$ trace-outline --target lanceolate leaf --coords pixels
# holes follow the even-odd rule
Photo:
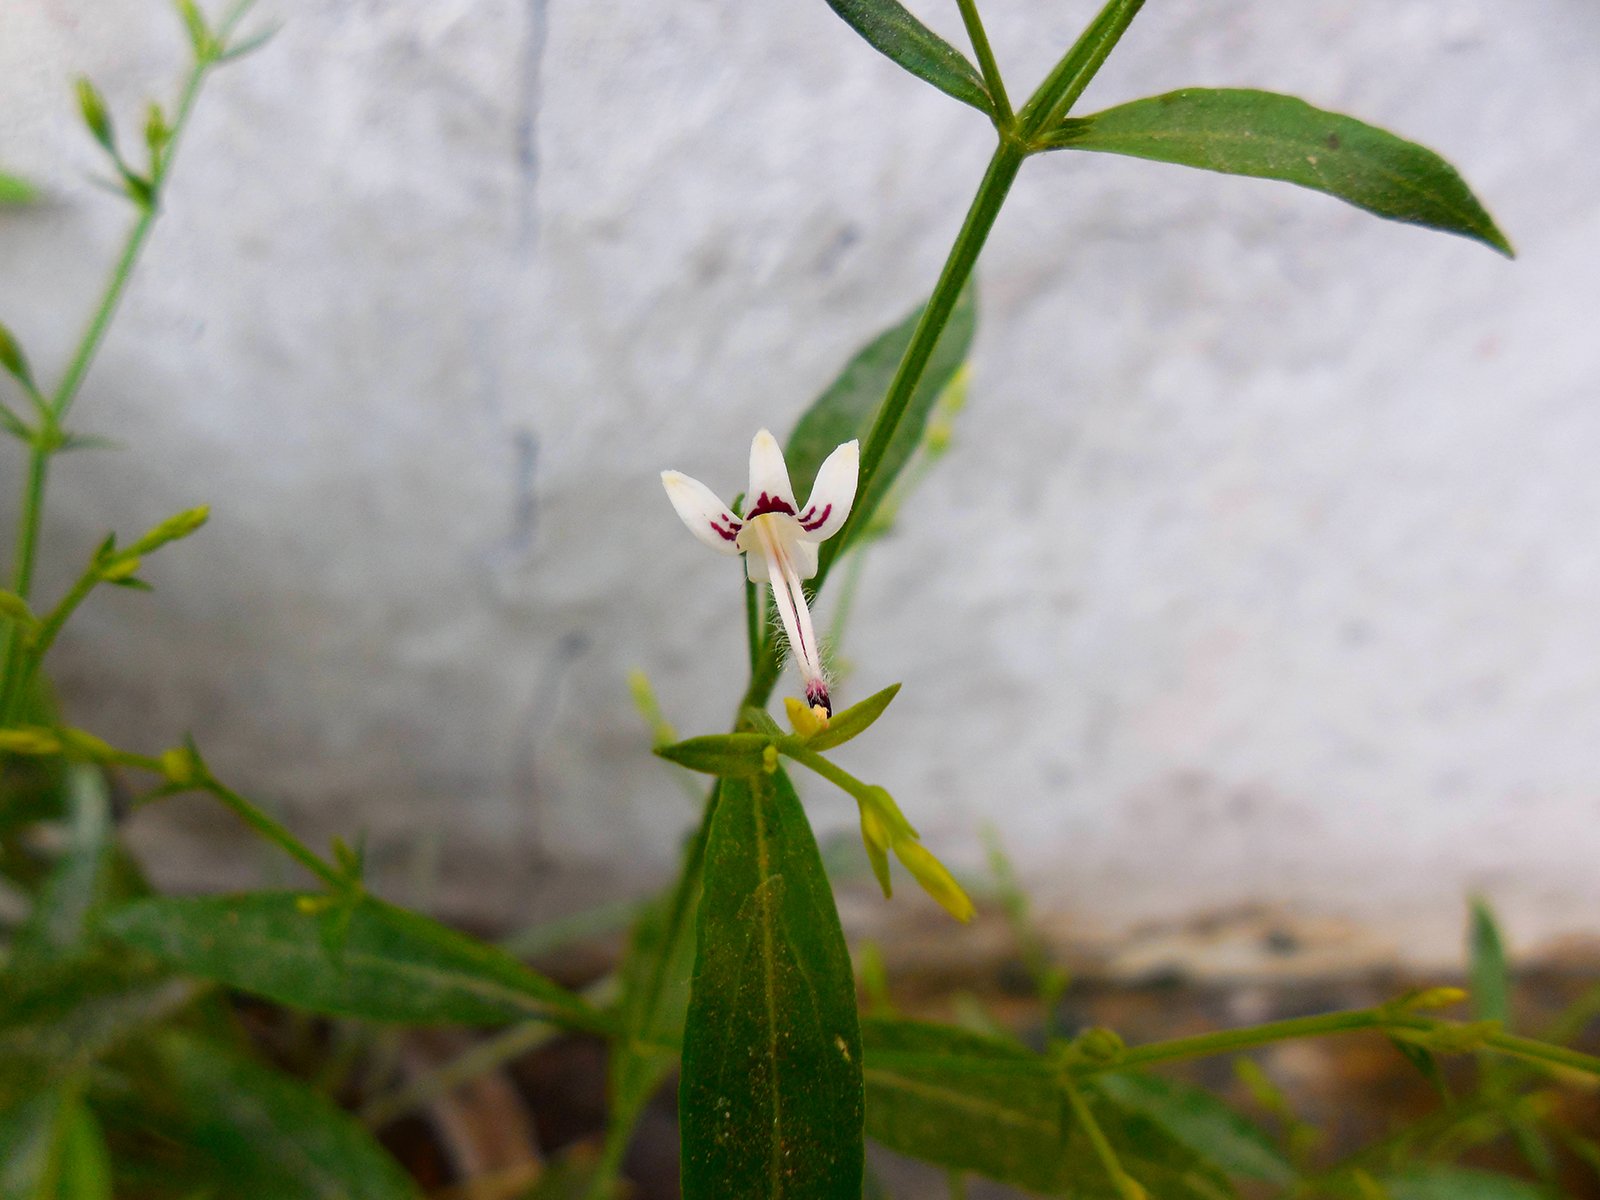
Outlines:
[[[127,905],[104,918],[106,932],[156,956],[175,969],[313,1011],[385,1021],[495,1025],[534,1017],[592,1029],[601,1019],[584,1001],[524,966],[505,952],[467,937],[429,919],[365,896],[358,901],[284,893],[256,893],[237,896],[194,899],[157,898]]]
[[[158,1060],[175,1093],[184,1142],[202,1150],[216,1174],[217,1197],[283,1200],[419,1200],[417,1188],[362,1127],[320,1095],[292,1079],[242,1057],[221,1045],[171,1032],[158,1041]]]
[[[872,46],[906,70],[955,98],[987,114],[992,114],[993,104],[980,73],[961,53],[924,25],[896,0],[827,0],[830,7]]]
[[[1382,1180],[1386,1195],[1392,1200],[1545,1200],[1548,1193],[1535,1185],[1510,1177],[1477,1170],[1447,1166],[1417,1166],[1398,1175]]]
[[[866,440],[896,369],[907,348],[922,311],[920,307],[859,351],[825,392],[805,411],[788,439],[785,455],[797,496],[809,495],[817,470],[828,453],[851,438]],[[853,523],[857,529],[867,529],[867,518],[877,508],[919,445],[936,400],[966,360],[976,328],[975,290],[970,286],[960,296],[924,370],[912,398],[879,465],[870,493],[856,497],[855,507],[862,515]]]
[[[1018,1045],[962,1030],[916,1022],[880,1019],[863,1022],[868,1134],[891,1149],[959,1171],[972,1171],[1029,1191],[1094,1200],[1116,1200],[1121,1194],[1106,1172],[1087,1130],[1074,1121],[1054,1064]],[[1120,1104],[1095,1081],[1077,1085],[1092,1115],[1125,1170],[1160,1200],[1220,1200],[1233,1194],[1219,1167],[1146,1113]]]
[[[1102,1093],[1121,1110],[1142,1115],[1182,1145],[1227,1174],[1286,1186],[1294,1182],[1297,1174],[1263,1131],[1207,1092],[1150,1075],[1128,1073],[1103,1075],[1096,1083]]]
[[[1294,97],[1256,90],[1192,88],[1131,102],[1084,118],[1069,118],[1045,137],[1050,147],[1117,153],[1227,173],[1282,180],[1329,194],[1379,216],[1466,236],[1511,256],[1511,246],[1454,168],[1434,152],[1353,118],[1320,110]]]
[[[638,920],[619,971],[620,996],[619,1007],[623,1037],[614,1045],[610,1066],[613,1120],[631,1119],[671,1067],[681,1047],[694,959],[695,919],[700,901],[705,854],[716,801],[713,795],[702,823],[686,847],[676,885],[670,894],[648,907]]]
[[[1062,1183],[1068,1124],[1067,1109],[1048,1063],[1019,1046],[957,1029],[907,1021],[870,1019],[862,1023],[867,1133],[893,1150],[959,1170],[970,1170],[1009,1184],[1041,1192],[1054,1192]]]
[[[1494,913],[1485,900],[1476,897],[1471,905],[1470,961],[1473,1007],[1477,1019],[1498,1021],[1507,1025],[1510,1017],[1510,977],[1502,939]]]
[[[695,970],[684,1040],[681,1098],[683,1193],[701,1200],[823,1200],[860,1196],[863,1168],[861,1053],[853,979],[839,921],[815,841],[787,776],[781,771],[749,780],[724,779],[711,822],[700,911]]]

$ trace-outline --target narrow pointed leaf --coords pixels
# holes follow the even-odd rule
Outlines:
[[[307,1086],[215,1043],[171,1032],[157,1042],[158,1059],[181,1113],[179,1123],[184,1142],[200,1151],[215,1171],[221,1198],[270,1197],[274,1200],[419,1200],[420,1195],[412,1181],[357,1122]]]
[[[862,1023],[867,1133],[890,1149],[953,1169],[973,1171],[995,1180],[1041,1193],[1060,1189],[1068,1126],[1066,1108],[1049,1063],[1017,1045],[962,1030],[912,1021],[870,1019]]]
[[[1044,137],[1047,146],[1121,154],[1227,173],[1286,181],[1337,197],[1378,216],[1476,239],[1510,257],[1512,247],[1455,169],[1436,153],[1384,130],[1346,116],[1320,110],[1295,97],[1257,90],[1190,88],[1135,101],[1090,116],[1067,119]]]
[[[922,312],[921,306],[859,351],[825,392],[803,414],[787,441],[785,456],[797,496],[808,496],[822,461],[837,446],[854,438],[866,440],[900,361],[904,355]],[[869,493],[857,496],[854,507],[863,514],[852,525],[862,531],[919,445],[936,402],[966,360],[976,331],[976,291],[970,286],[962,292],[922,374],[912,398],[881,461]]]
[[[601,1018],[584,1001],[492,946],[476,941],[427,918],[365,896],[352,904],[332,897],[270,892],[194,899],[160,898],[137,902],[109,913],[101,925],[109,934],[160,959],[174,969],[312,1011],[384,1021],[430,1024],[498,1025],[534,1017],[592,1029]]]
[[[733,733],[699,736],[656,749],[655,753],[672,762],[692,770],[726,777],[755,775],[762,772],[771,740],[767,735],[754,733]]]
[[[18,933],[12,952],[12,968],[23,969],[69,955],[83,948],[90,931],[93,914],[106,898],[113,855],[110,798],[104,777],[98,768],[77,763],[66,770],[66,786],[71,824],[68,846],[36,900],[27,922]]]
[[[1175,1140],[1227,1174],[1287,1186],[1295,1182],[1296,1173],[1265,1132],[1207,1092],[1148,1074],[1108,1074],[1097,1080],[1100,1091],[1125,1112],[1136,1113],[1148,1119]]]
[[[1469,941],[1471,988],[1475,1017],[1481,1020],[1494,1020],[1507,1025],[1510,1015],[1510,976],[1502,939],[1494,913],[1485,900],[1476,897],[1472,903]]]
[[[861,1053],[853,978],[836,910],[814,838],[787,776],[782,772],[722,783],[709,835],[697,939],[696,965],[685,1032],[681,1097],[683,1194],[707,1200],[794,1200],[860,1196],[863,1167]]]
[[[74,1106],[65,1087],[56,1087],[34,1092],[12,1105],[0,1102],[0,1200],[57,1200],[61,1195],[59,1184],[68,1129]]]
[[[53,1200],[113,1200],[110,1157],[103,1133],[91,1112],[80,1103],[74,1106],[68,1117],[63,1140],[59,1190]]]
[[[700,901],[705,853],[716,802],[714,793],[701,824],[684,850],[682,866],[672,892],[647,908],[637,922],[619,971],[619,1010],[623,1036],[614,1047],[609,1065],[614,1121],[636,1113],[665,1076],[681,1048],[694,963],[695,921]]]
[[[827,0],[830,7],[873,47],[907,71],[949,95],[985,113],[992,114],[993,103],[979,71],[959,51],[924,25],[897,0]]]

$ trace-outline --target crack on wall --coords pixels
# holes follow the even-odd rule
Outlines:
[[[539,232],[538,186],[542,164],[539,149],[539,124],[543,93],[542,78],[548,34],[548,9],[550,0],[526,0],[526,23],[519,64],[517,110],[514,135],[514,150],[517,175],[517,248],[527,252],[537,246]]]

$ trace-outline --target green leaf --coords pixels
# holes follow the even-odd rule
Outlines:
[[[1475,1017],[1481,1020],[1491,1020],[1506,1024],[1510,1017],[1510,976],[1502,938],[1493,911],[1483,898],[1475,897],[1471,904],[1469,943],[1471,989]]]
[[[828,726],[807,741],[808,748],[819,751],[831,749],[860,735],[878,719],[898,693],[901,685],[897,683],[876,693],[830,718]]]
[[[683,1193],[687,1196],[754,1200],[859,1197],[863,1173],[861,1045],[851,970],[834,902],[811,830],[785,773],[722,782],[709,834],[699,918],[695,970],[684,1041],[681,1095]]]
[[[10,972],[0,978],[0,1110],[45,1086],[75,1075],[125,1041],[188,1004],[195,995],[193,985],[156,971],[150,965],[108,955]]]
[[[701,896],[704,859],[717,797],[714,791],[703,820],[684,851],[683,862],[673,892],[648,907],[637,922],[619,970],[619,1012],[624,1037],[614,1046],[610,1066],[612,1120],[632,1119],[669,1071],[681,1048],[694,963],[695,923]]]
[[[1227,1174],[1287,1186],[1296,1181],[1296,1172],[1263,1131],[1207,1092],[1155,1076],[1129,1073],[1105,1075],[1096,1081],[1101,1092],[1122,1110],[1144,1116],[1179,1143]]]
[[[1548,1194],[1535,1185],[1510,1177],[1477,1170],[1447,1166],[1418,1166],[1382,1181],[1390,1200],[1546,1200]]]
[[[1032,1191],[1098,1200],[1120,1196],[1086,1130],[1075,1123],[1053,1064],[1014,1043],[959,1029],[908,1021],[871,1019],[863,1022],[868,1134],[890,1148],[952,1170],[977,1172],[995,1180]],[[1093,1081],[1078,1084],[1083,1099],[1124,1170],[1161,1200],[1214,1200],[1233,1195],[1225,1177],[1159,1123],[1143,1113],[1122,1107]]]
[[[36,202],[39,198],[39,191],[33,184],[20,176],[0,171],[0,205],[21,206]]]
[[[105,899],[110,877],[113,830],[108,789],[99,769],[81,764],[67,768],[66,787],[71,823],[68,846],[51,875],[12,948],[14,969],[26,969],[82,949],[89,935],[92,916]]]
[[[94,1194],[68,1190],[71,1174],[66,1161],[72,1150],[71,1140],[79,1108],[66,1085],[37,1090],[15,1104],[0,1103],[0,1189],[0,1200],[76,1200],[81,1194],[87,1200]]]
[[[1062,1165],[1068,1126],[1066,1107],[1049,1064],[1017,1045],[957,1029],[911,1021],[868,1019],[862,1023],[867,1133],[890,1149],[952,1169],[975,1171],[997,1181],[1040,1192],[1056,1192],[1063,1182]]]
[[[809,495],[822,460],[837,446],[854,438],[866,439],[900,361],[904,355],[922,311],[920,307],[895,326],[880,334],[853,357],[839,376],[800,418],[789,438],[784,452],[797,497]],[[936,401],[968,357],[976,327],[975,290],[970,284],[957,300],[875,475],[870,491],[856,497],[855,506],[861,515],[852,521],[853,527],[863,531],[919,445]]]
[[[924,25],[897,0],[827,0],[830,7],[873,47],[907,71],[949,95],[990,116],[993,112],[993,102],[980,73],[959,51]]]
[[[429,919],[366,896],[352,902],[339,897],[269,892],[194,899],[158,898],[134,903],[109,913],[101,923],[104,931],[180,970],[298,1007],[329,1014],[420,1024],[497,1025],[536,1017],[582,1028],[596,1028],[601,1019],[584,1001],[529,969],[500,949],[474,940]]]
[[[654,749],[656,754],[674,763],[696,771],[727,777],[749,776],[761,774],[768,759],[767,750],[772,744],[771,737],[757,733],[732,733],[700,736]]]
[[[173,1089],[185,1143],[202,1151],[215,1167],[220,1197],[283,1200],[418,1200],[417,1187],[359,1124],[316,1092],[292,1079],[241,1056],[219,1044],[176,1033],[166,1033],[156,1044],[159,1062]]]
[[[1294,97],[1256,90],[1191,88],[1139,100],[1082,118],[1069,118],[1045,136],[1046,146],[1122,154],[1232,174],[1282,180],[1329,194],[1379,216],[1474,238],[1511,257],[1512,247],[1454,168],[1434,152],[1353,118],[1320,110]]]
[[[78,1104],[69,1111],[62,1146],[59,1186],[54,1200],[113,1200],[109,1151],[98,1123],[88,1109]]]

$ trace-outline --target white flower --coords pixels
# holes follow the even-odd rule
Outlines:
[[[770,432],[764,429],[755,436],[750,450],[750,474],[743,519],[737,516],[703,484],[676,471],[663,471],[661,480],[678,515],[697,538],[721,554],[745,556],[748,579],[756,583],[770,582],[787,638],[804,682],[806,703],[831,715],[831,703],[821,664],[820,653],[802,584],[818,572],[818,544],[840,530],[848,517],[858,485],[859,445],[855,439],[836,448],[820,466],[810,498],[804,509],[797,507],[781,448]]]

